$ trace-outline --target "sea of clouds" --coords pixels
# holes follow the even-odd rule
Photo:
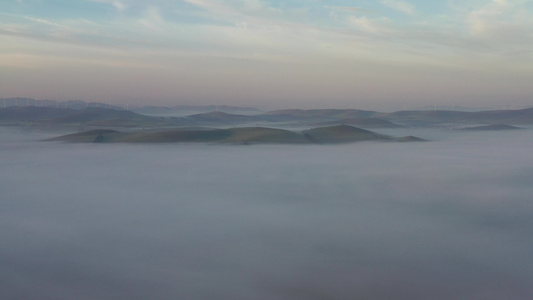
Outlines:
[[[501,132],[468,132],[431,129],[408,132],[432,141],[425,143],[385,143],[369,142],[344,145],[249,145],[159,144],[72,144],[38,141],[57,133],[0,128],[0,299],[328,299],[529,299],[533,293],[533,130]]]

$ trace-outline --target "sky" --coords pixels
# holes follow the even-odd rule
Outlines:
[[[236,105],[263,108],[352,108],[382,110],[393,110],[431,105],[533,107],[533,0],[406,0],[335,0],[331,1],[311,0],[276,1],[272,0],[2,0],[0,4],[0,97],[30,97],[38,99],[100,101],[116,104],[185,105]]]

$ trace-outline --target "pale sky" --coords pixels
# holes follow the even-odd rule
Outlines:
[[[110,101],[117,104],[190,105],[239,105],[263,108],[354,108],[380,110],[392,110],[427,105],[498,106],[533,106],[533,0],[407,0],[336,0],[332,1],[310,0],[279,1],[267,0],[0,0],[0,97],[25,97],[60,100]]]

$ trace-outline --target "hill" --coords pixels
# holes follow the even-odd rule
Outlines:
[[[383,140],[390,139],[390,137],[383,135],[370,131],[363,129],[346,125],[336,125],[338,126],[323,127],[306,130],[302,132],[306,138],[307,138],[311,141],[319,143],[347,143],[359,141],[378,140]]]
[[[511,124],[515,125],[526,124],[533,124],[533,108],[527,108],[529,109],[513,110],[504,110],[488,111],[474,112],[463,117],[460,122],[493,124]]]
[[[439,111],[401,111],[390,113],[379,113],[374,117],[380,118],[398,124],[409,126],[429,126],[439,124],[455,123],[462,118],[463,118],[472,113],[467,112],[453,111],[446,111],[443,110]]]
[[[82,142],[132,143],[177,143],[181,142],[196,143],[235,143],[239,144],[258,143],[271,143],[275,144],[284,143],[290,144],[297,143],[305,143],[308,141],[301,135],[291,131],[278,129],[255,127],[246,127],[242,128],[220,129],[181,129],[151,132],[139,132],[127,133],[110,130],[95,130],[67,135],[46,140],[49,141]]]
[[[0,109],[0,125],[21,125],[44,126],[86,126],[109,127],[143,127],[170,126],[175,124],[173,120],[157,117],[144,116],[130,111],[100,108],[87,108],[79,110],[68,108],[40,107],[32,106],[22,107],[9,107],[4,109]]]
[[[261,127],[248,127],[224,129],[179,129],[159,131],[125,132],[120,132],[112,130],[93,130],[85,132],[70,134],[46,140],[48,141],[57,141],[85,143],[99,142],[104,143],[179,143],[177,142],[216,143],[257,144],[313,144],[350,143],[354,142],[374,140],[387,141],[396,141],[395,138],[383,135],[370,131],[346,125],[334,126],[310,129],[302,132],[295,132],[287,130]],[[403,141],[418,141],[413,138],[403,138]]]
[[[495,124],[493,125],[488,125],[478,126],[472,127],[462,128],[462,130],[483,131],[494,131],[511,130],[524,129],[522,128],[513,126],[502,124]]]
[[[402,111],[391,113],[379,113],[373,116],[379,118],[399,124],[410,126],[428,126],[440,124],[511,124],[515,125],[524,124],[533,124],[533,108],[517,110],[504,110],[486,111],[472,112],[450,111],[441,110],[439,111]]]
[[[368,118],[374,116],[377,112],[352,109],[314,109],[310,110],[294,109],[289,109],[287,110],[277,110],[268,112],[263,114],[263,116],[268,116],[272,119],[275,118],[282,120],[327,120],[335,120],[353,118]]]
[[[131,109],[135,112],[141,114],[164,116],[181,116],[195,114],[215,112],[221,112],[233,114],[257,114],[262,112],[259,109],[252,107],[231,106],[227,105],[208,105],[204,106],[182,105],[176,106],[149,106],[135,107]]]
[[[230,125],[234,125],[253,122],[257,119],[252,116],[239,115],[216,111],[207,113],[195,114],[183,118],[189,121],[193,124],[203,126],[211,126]]]
[[[0,109],[0,125],[9,125],[26,124],[44,120],[65,117],[70,115],[76,113],[76,111],[72,109],[64,108],[42,107],[28,106],[13,106]]]
[[[468,112],[450,111],[402,111],[391,113],[383,113],[352,109],[279,110],[255,115],[246,115],[232,114],[218,111],[184,116],[161,117],[141,115],[131,111],[117,109],[99,108],[90,108],[79,109],[27,106],[0,108],[0,125],[49,126],[128,127],[158,128],[201,126],[218,127],[273,124],[278,122],[278,125],[300,127],[328,126],[344,124],[370,129],[375,128],[394,128],[402,126],[414,126],[418,127],[429,126],[480,124],[533,124],[533,109],[498,111]]]
[[[374,118],[354,118],[350,119],[345,119],[329,121],[317,123],[315,125],[325,126],[332,125],[330,126],[336,125],[340,125],[344,124],[367,129],[378,128],[400,128],[404,126],[402,126],[382,119]]]

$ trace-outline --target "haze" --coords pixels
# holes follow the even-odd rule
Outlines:
[[[533,232],[531,196],[533,192],[532,131],[475,132],[428,129],[391,129],[387,132],[402,135],[403,130],[432,141],[425,143],[360,143],[330,146],[168,144],[164,145],[72,144],[38,141],[59,134],[2,127],[0,134],[0,189],[2,193],[0,204],[0,299],[355,299],[471,299],[475,300],[528,299],[533,295]]]
[[[98,0],[63,1],[55,0],[5,0],[0,6],[0,89],[3,97],[30,97],[38,99],[100,101],[117,104],[190,105],[224,104],[254,106],[266,109],[285,108],[355,108],[388,111],[432,105],[498,107],[506,106],[521,107],[531,105],[533,71],[532,66],[533,2],[528,0],[456,1],[385,0],[379,1],[337,1],[187,0],[180,1]]]

